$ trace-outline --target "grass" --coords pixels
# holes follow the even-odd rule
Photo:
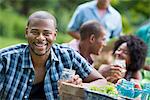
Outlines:
[[[57,35],[56,42],[61,44],[62,43],[68,42],[73,39],[71,36],[66,33],[67,34],[62,33],[58,33]]]
[[[2,37],[0,35],[0,48],[2,48],[12,45],[20,43],[25,43],[27,41],[23,40],[14,38],[10,38]]]
[[[2,48],[12,45],[20,43],[26,43],[26,40],[22,39],[13,38],[12,36],[12,38],[2,37],[0,35],[0,48]],[[62,44],[60,43],[68,42],[73,38],[67,34],[60,33],[62,34],[58,33],[56,40],[56,42]]]

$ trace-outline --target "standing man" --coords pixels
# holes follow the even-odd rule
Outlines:
[[[110,1],[112,0],[93,0],[93,1],[85,3],[86,4],[79,5],[75,11],[71,20],[68,26],[68,30],[67,30],[70,35],[74,38],[76,39],[80,39],[79,30],[81,25],[85,22],[89,20],[93,20],[93,19],[97,20],[105,27],[107,31],[106,38],[107,42],[110,38],[115,37],[119,37],[122,30],[122,23],[121,16],[118,11],[113,8],[110,4]]]
[[[71,68],[75,70],[77,75],[73,76],[72,79],[68,80],[68,82],[75,84],[81,84],[82,80],[80,79],[82,78],[84,83],[85,82],[91,82],[88,84],[94,84],[94,82],[100,85],[101,84],[106,82],[106,80],[93,68],[87,63],[85,59],[81,57],[78,53],[71,49],[70,48],[61,46],[57,44],[53,44],[56,38],[57,33],[56,24],[56,20],[52,15],[45,11],[37,11],[30,16],[26,27],[26,31],[25,36],[28,41],[28,44],[21,44],[2,49],[0,51],[0,99],[16,100],[29,99],[41,99],[54,100],[58,99],[58,82],[62,74],[63,69],[66,68],[70,69]],[[81,78],[79,78],[80,75]]]

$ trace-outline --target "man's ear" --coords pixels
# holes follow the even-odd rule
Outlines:
[[[54,41],[55,39],[56,41],[57,33],[57,28],[54,35],[55,35]]]
[[[54,40],[56,40],[57,34],[58,33],[53,34],[55,35]]]
[[[95,36],[96,35],[92,34],[89,39],[90,39],[91,44],[92,43],[95,42]]]
[[[25,32],[25,37],[27,38],[28,31],[28,27],[26,27]]]

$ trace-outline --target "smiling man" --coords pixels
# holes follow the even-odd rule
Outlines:
[[[68,69],[72,68],[76,71],[76,75],[74,76],[73,76],[70,80],[66,81],[76,85],[81,84],[83,79],[83,82],[89,82],[89,84],[93,84],[94,82],[98,84],[106,83],[106,80],[93,68],[87,63],[85,59],[81,57],[78,53],[71,49],[57,44],[53,44],[56,38],[57,32],[56,25],[56,21],[53,15],[45,11],[37,11],[30,16],[26,27],[26,31],[25,36],[28,41],[28,44],[21,44],[1,49],[0,52],[0,99],[16,100],[29,99],[44,99],[53,100],[58,99],[59,95],[58,94],[58,82],[62,75],[62,72],[64,68],[68,68]]]

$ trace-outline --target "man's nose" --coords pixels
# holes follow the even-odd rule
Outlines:
[[[42,40],[42,42],[45,38],[42,32],[37,36],[38,41],[39,40]]]
[[[103,41],[102,45],[105,46],[107,45],[106,41]]]

